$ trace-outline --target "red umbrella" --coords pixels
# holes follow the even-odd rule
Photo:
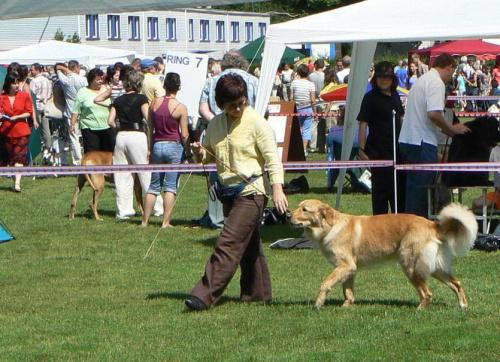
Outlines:
[[[321,94],[321,98],[326,102],[337,101],[345,101],[347,92],[347,84],[340,84],[334,86],[329,90]],[[406,95],[410,92],[402,87],[397,87],[397,92],[398,90],[399,95]],[[371,85],[372,84],[368,83],[366,91],[367,92],[371,90]]]

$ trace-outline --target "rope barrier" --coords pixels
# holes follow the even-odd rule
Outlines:
[[[284,162],[283,167],[285,171],[296,171],[326,169],[369,168],[384,167],[395,167],[396,170],[401,171],[407,170],[414,171],[458,171],[462,172],[473,171],[482,171],[487,172],[500,171],[500,162],[472,162],[468,163],[464,162],[450,163],[400,164],[394,165],[393,160],[353,160],[351,161],[318,161],[310,162],[306,161],[294,162]],[[26,175],[74,175],[88,173],[144,172],[158,172],[201,173],[205,171],[216,171],[216,164],[206,164],[204,169],[201,164],[157,164],[135,165],[113,165],[73,166],[36,166],[14,167],[0,167],[0,176],[19,174]]]
[[[395,166],[396,170],[421,171],[457,171],[461,172],[474,171],[486,171],[484,172],[500,171],[500,162],[472,162],[468,163],[462,162],[463,163],[458,162],[456,163],[438,163],[416,164],[401,164]]]
[[[81,166],[36,166],[14,167],[0,167],[0,176],[17,174],[28,175],[73,175],[85,173],[105,173],[128,172],[181,172],[179,173],[193,172],[216,171],[216,164],[206,164],[204,169],[201,164],[147,164],[145,165],[103,165]],[[365,161],[357,160],[355,161],[331,161],[299,162],[283,162],[283,168],[287,171],[321,169],[363,168],[374,167],[393,167],[393,160],[377,160]]]

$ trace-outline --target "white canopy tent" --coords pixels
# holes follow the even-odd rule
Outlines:
[[[84,1],[78,0],[41,0],[37,1],[29,0],[2,0],[0,3],[0,20],[26,18],[31,18],[51,16],[59,16],[65,14],[83,14],[114,13],[161,10],[202,6],[214,6],[265,1],[263,0],[118,0],[88,0]]]
[[[353,42],[351,69],[347,94],[345,128],[341,159],[348,159],[351,151],[356,129],[356,119],[366,87],[366,83],[377,42],[391,42],[429,40],[445,40],[475,38],[496,38],[500,36],[498,0],[481,0],[480,7],[488,10],[481,13],[481,21],[475,21],[469,26],[457,26],[457,19],[469,19],[477,10],[478,4],[467,0],[421,0],[417,3],[411,0],[368,0],[352,5],[314,15],[269,26],[266,37],[256,108],[261,114],[265,112],[275,73],[286,44],[309,43]],[[339,204],[342,191],[342,181],[337,195],[336,208]],[[345,168],[340,173],[339,180],[345,177]],[[405,12],[400,9],[412,9]]]
[[[0,52],[0,64],[8,64],[14,61],[24,64],[31,64],[37,62],[44,65],[53,65],[57,62],[62,62],[72,60],[76,60],[89,69],[101,65],[110,65],[119,61],[128,64],[136,57],[135,51],[113,49],[109,48],[92,46],[81,44],[70,43],[62,41],[47,41],[7,51]]]

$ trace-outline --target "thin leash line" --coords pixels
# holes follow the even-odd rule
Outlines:
[[[144,260],[148,257],[151,252],[151,254],[154,259],[154,251],[155,243],[159,235],[162,230],[162,228],[160,227],[154,238],[143,259]],[[182,187],[177,194],[177,196],[175,199],[173,204],[172,209],[174,208],[179,198],[182,193],[192,174],[192,172],[190,172],[187,178]]]
[[[254,189],[260,193],[264,194],[267,198],[271,197],[264,191],[264,192],[258,188],[253,184],[254,183],[247,180],[247,179],[236,171],[230,166],[225,163],[206,148],[202,146],[199,146],[205,151],[212,156],[223,165],[249,185]]]

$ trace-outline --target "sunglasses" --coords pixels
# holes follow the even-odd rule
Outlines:
[[[223,107],[227,110],[236,110],[234,109],[245,107],[243,106],[247,105],[247,99],[241,99],[243,100],[232,102],[226,103]]]

